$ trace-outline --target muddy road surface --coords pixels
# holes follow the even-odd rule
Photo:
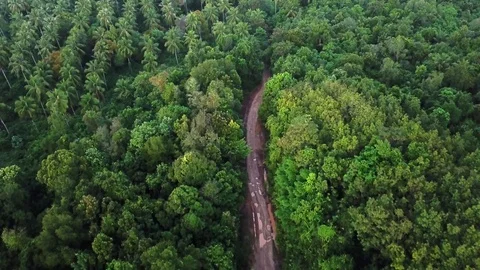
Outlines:
[[[264,157],[265,139],[263,127],[258,116],[259,108],[262,102],[262,97],[265,85],[270,77],[270,72],[266,70],[263,74],[262,82],[255,90],[247,102],[244,119],[247,143],[251,149],[251,153],[247,156],[248,183],[248,194],[245,203],[245,211],[246,219],[251,219],[246,224],[251,227],[247,230],[251,233],[252,254],[251,269],[262,270],[279,269],[279,262],[275,244],[275,231],[276,229],[274,217],[271,205],[265,186],[266,182],[266,172],[264,164]]]

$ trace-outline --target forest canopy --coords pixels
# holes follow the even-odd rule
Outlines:
[[[282,2],[275,17],[275,27],[270,38],[271,63],[275,76],[267,83],[261,112],[269,134],[267,163],[273,178],[271,188],[279,226],[279,243],[284,259],[284,269],[474,269],[480,268],[480,222],[479,209],[480,173],[479,126],[480,122],[479,31],[480,4],[476,1],[335,1],[319,0],[307,5],[293,1]]]
[[[283,269],[480,269],[480,2],[473,0],[454,1],[438,0],[200,0],[0,0],[0,269],[248,269],[249,252],[239,231],[246,179],[245,159],[250,151],[246,143],[241,110],[250,92],[260,83],[263,70],[272,70],[273,77],[266,83],[260,114],[267,132],[266,160],[269,176],[268,188],[278,225],[277,242]]]
[[[0,87],[1,91],[0,174],[0,234],[0,269],[232,269],[243,265],[241,258],[244,250],[238,242],[239,208],[243,202],[244,160],[249,151],[245,142],[240,113],[243,99],[251,88],[258,83],[264,68],[263,60],[268,41],[267,13],[270,4],[259,5],[252,0],[234,4],[228,1],[113,0],[1,0],[0,5]]]

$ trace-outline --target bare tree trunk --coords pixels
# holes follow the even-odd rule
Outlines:
[[[37,63],[36,59],[35,59],[33,54],[30,52],[28,53],[30,54],[33,61],[34,61],[35,65],[37,65]]]
[[[0,118],[1,123],[2,123],[6,130],[9,135],[10,135],[10,133],[8,129],[8,128],[4,122],[2,118]]]
[[[47,116],[48,118],[46,111],[44,107],[43,102],[40,101],[41,106],[44,114],[46,118]]]
[[[106,91],[108,87],[107,85],[107,82],[106,77],[104,71],[102,74],[103,76],[105,88]]]
[[[22,74],[25,80],[25,83],[29,82],[28,81],[28,79],[27,79],[25,74],[22,68]]]
[[[1,69],[0,69],[4,77],[5,78],[8,85],[10,89],[12,88],[10,83],[2,67]]]
[[[179,63],[176,49],[175,52],[175,56],[177,64],[178,66]]]
[[[32,117],[31,120],[34,126],[36,131],[39,132],[38,128],[34,120],[33,119]]]
[[[76,115],[76,113],[73,107],[73,103],[70,97],[69,100],[70,107],[74,115]]]

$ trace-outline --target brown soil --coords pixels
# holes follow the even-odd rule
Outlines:
[[[247,103],[244,120],[246,132],[247,143],[251,149],[251,153],[247,156],[248,186],[248,192],[244,207],[242,211],[244,218],[250,220],[249,222],[242,222],[242,226],[250,226],[248,230],[242,229],[243,232],[249,231],[252,247],[252,255],[251,268],[260,270],[279,269],[279,262],[275,242],[276,228],[275,219],[265,185],[264,173],[265,169],[264,164],[264,157],[265,139],[263,126],[260,121],[258,115],[259,108],[261,104],[265,84],[271,76],[268,70],[264,70],[262,82],[252,94]]]

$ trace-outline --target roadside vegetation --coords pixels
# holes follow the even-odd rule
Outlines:
[[[250,89],[260,81],[267,42],[267,8],[249,0],[236,4],[227,1],[81,0],[1,0],[0,5],[0,72],[1,105],[0,160],[0,269],[232,269],[236,267],[239,214],[245,180],[244,161],[249,151],[245,143],[240,112],[245,90]]]
[[[239,244],[240,211],[246,182],[245,159],[249,151],[245,142],[241,112],[243,100],[260,81],[265,67],[269,67],[274,75],[267,84],[260,113],[268,133],[266,154],[271,198],[274,205],[278,228],[277,238],[284,269],[480,269],[480,2],[473,0],[452,1],[440,0],[260,0],[0,0],[0,269],[243,269],[247,252]]]
[[[270,134],[267,161],[273,181],[273,196],[279,227],[279,239],[286,269],[476,269],[480,267],[480,217],[478,213],[480,202],[480,126],[479,58],[480,32],[480,5],[478,1],[440,1],[420,0],[398,1],[341,1],[319,0],[303,6],[293,0],[279,3],[270,45],[272,67],[275,75],[267,84],[262,111],[263,119]]]

